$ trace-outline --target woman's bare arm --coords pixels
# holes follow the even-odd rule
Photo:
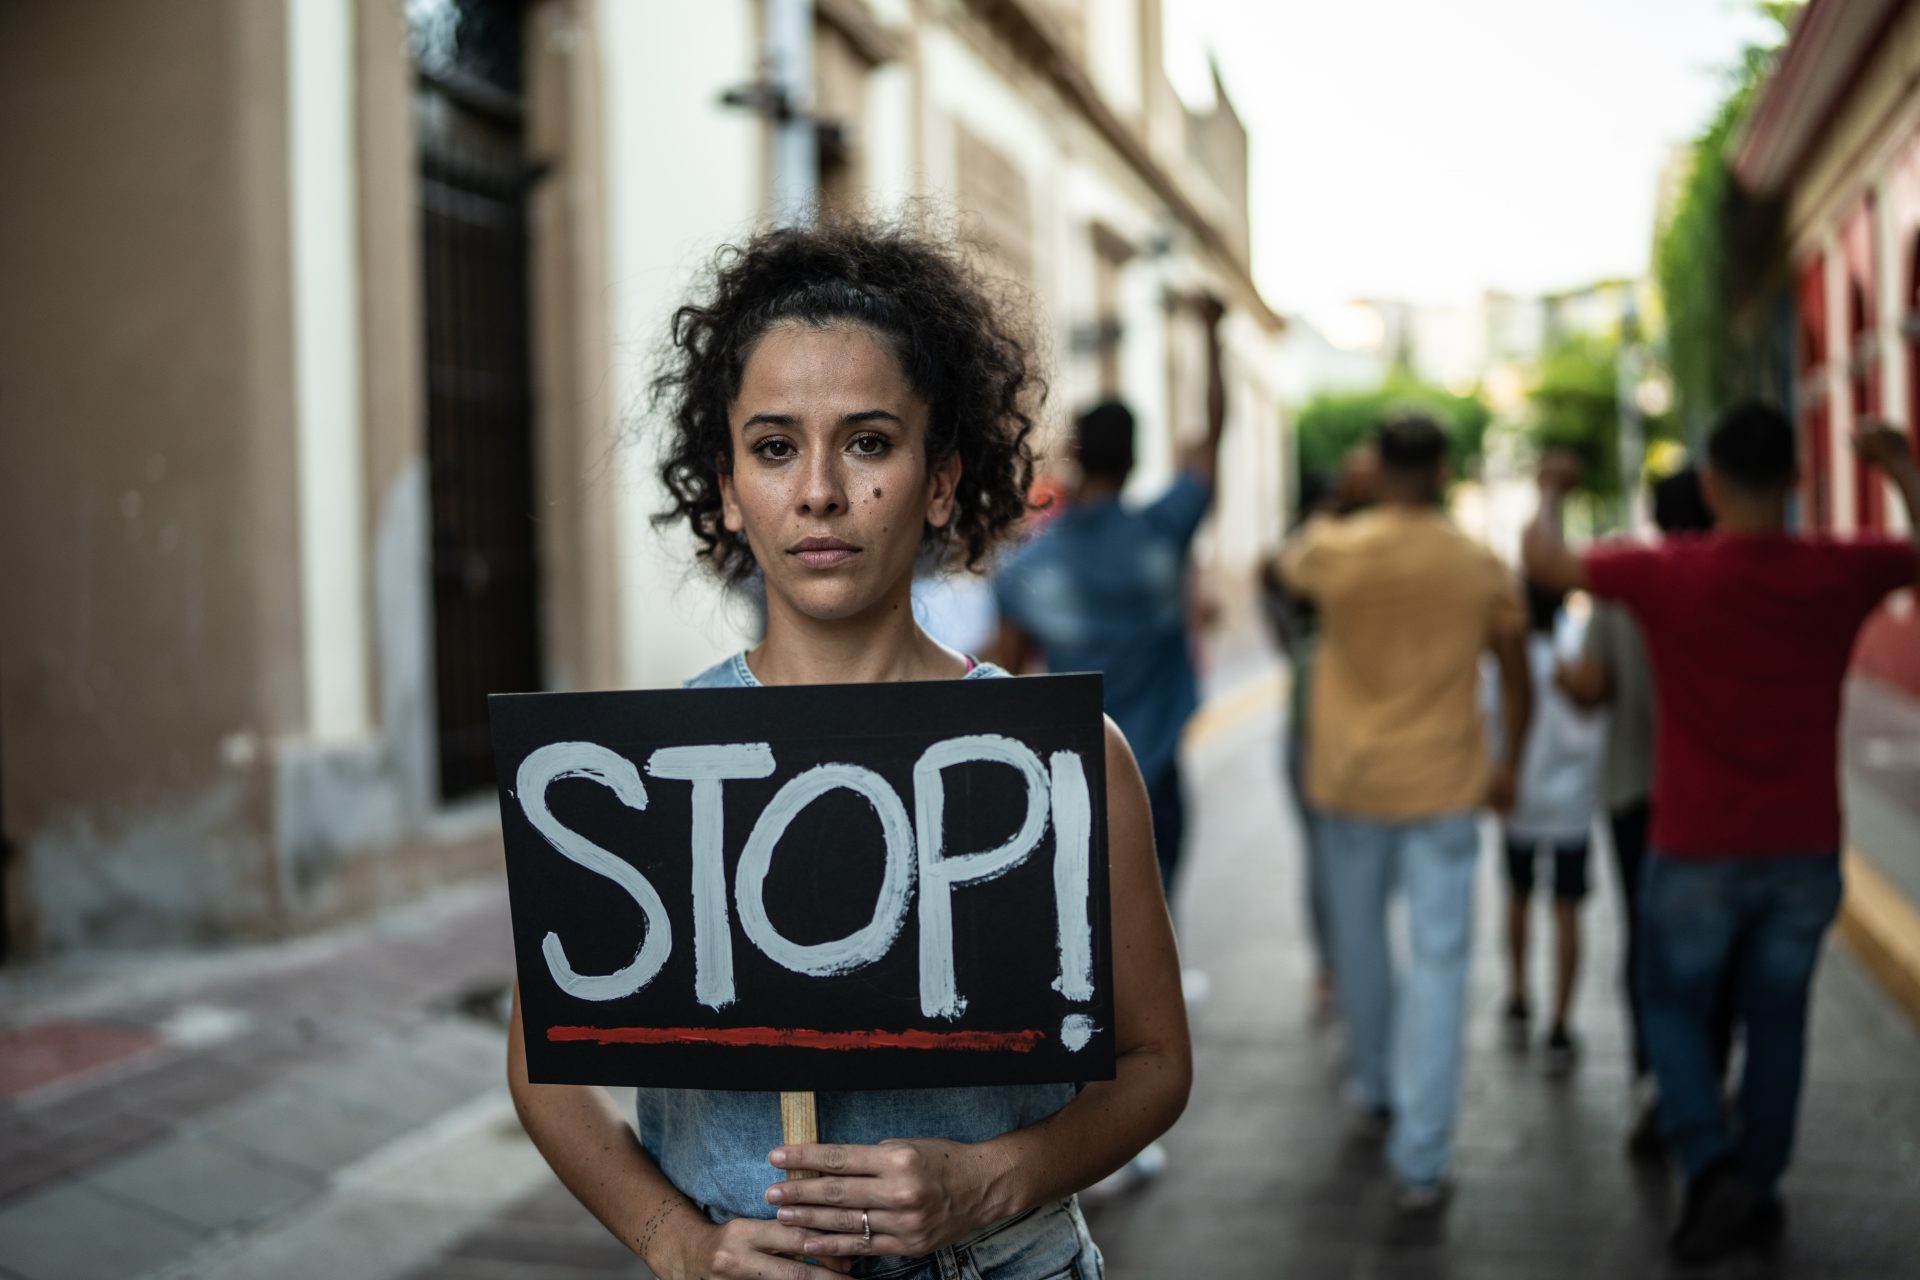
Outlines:
[[[1117,1078],[1088,1085],[1071,1104],[1046,1120],[985,1144],[1003,1163],[1006,1214],[1074,1193],[1112,1172],[1171,1126],[1185,1108],[1191,1084],[1191,1051],[1178,952],[1153,845],[1151,813],[1143,780],[1125,737],[1110,720],[1106,723],[1109,855]]]
[[[809,1280],[820,1273],[776,1254],[800,1252],[805,1232],[764,1220],[738,1219],[717,1227],[661,1173],[602,1087],[531,1083],[527,1076],[523,1021],[516,982],[509,1028],[508,1083],[522,1126],[562,1182],[599,1221],[664,1280],[688,1276],[765,1276]]]

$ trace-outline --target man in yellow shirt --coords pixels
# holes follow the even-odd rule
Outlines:
[[[1381,503],[1344,521],[1312,521],[1282,550],[1279,567],[1288,589],[1313,600],[1321,616],[1305,783],[1321,848],[1333,942],[1335,983],[1348,1033],[1349,1091],[1357,1106],[1392,1123],[1387,1156],[1400,1185],[1398,1204],[1408,1211],[1434,1210],[1446,1202],[1461,1052],[1480,806],[1510,809],[1532,701],[1524,644],[1525,614],[1511,570],[1452,525],[1441,506],[1447,479],[1447,436],[1430,418],[1403,415],[1383,424],[1377,434]],[[1477,696],[1480,654],[1490,650],[1498,661],[1503,689],[1500,757],[1490,756]],[[1394,975],[1385,921],[1395,882],[1404,887],[1412,947],[1404,990]]]

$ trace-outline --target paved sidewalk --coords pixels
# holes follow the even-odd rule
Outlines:
[[[510,973],[503,890],[493,884],[455,890],[374,923],[283,946],[194,955],[98,958],[0,976],[0,1276],[10,1280],[301,1277],[332,1280],[604,1280],[648,1275],[559,1188],[517,1128],[502,1082],[502,1035],[491,996]],[[1572,1079],[1547,1080],[1536,1060],[1498,1047],[1495,864],[1485,859],[1456,1203],[1432,1230],[1410,1234],[1395,1224],[1377,1149],[1350,1136],[1336,1096],[1337,1035],[1310,1018],[1294,837],[1277,789],[1277,682],[1253,654],[1223,654],[1218,697],[1189,756],[1196,830],[1179,908],[1188,961],[1212,974],[1211,996],[1194,1017],[1199,1076],[1191,1108],[1169,1139],[1173,1165],[1160,1183],[1091,1213],[1114,1280],[1178,1277],[1450,1277],[1479,1280],[1655,1276],[1670,1192],[1663,1177],[1638,1175],[1621,1154],[1628,1099],[1622,1025],[1613,991],[1615,914],[1610,873],[1586,914],[1590,947],[1578,1018],[1587,1052]],[[1920,1228],[1920,1036],[1837,945],[1821,970],[1800,1154],[1789,1180],[1791,1241],[1776,1261],[1707,1274],[1878,1280],[1914,1273]]]
[[[502,886],[455,889],[383,920],[291,944],[197,955],[101,956],[7,975],[0,983],[0,1050],[14,1067],[0,1075],[23,1087],[0,1099],[0,1276],[42,1280],[100,1280],[147,1275],[384,1277],[401,1274],[551,1175],[519,1131],[504,1089],[501,1030],[495,1022],[459,1007],[471,993],[495,988],[511,974]]]

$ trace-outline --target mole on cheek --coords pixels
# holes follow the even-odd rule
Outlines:
[[[883,493],[881,488],[877,487],[873,489],[872,494],[873,498],[877,500],[883,498]]]

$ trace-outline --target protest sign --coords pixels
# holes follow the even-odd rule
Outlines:
[[[529,1073],[532,1081],[779,1090],[892,1088],[1111,1079],[1113,1064],[1103,724],[1097,675],[920,683],[494,696],[490,702]]]

